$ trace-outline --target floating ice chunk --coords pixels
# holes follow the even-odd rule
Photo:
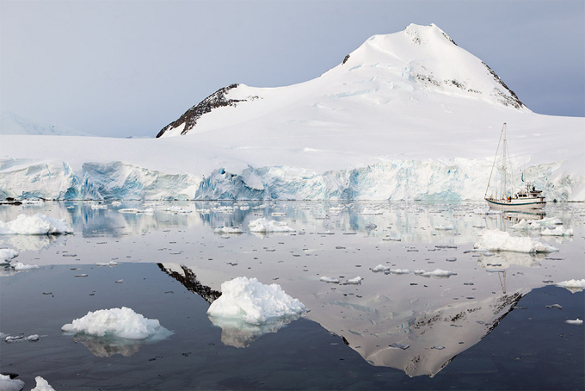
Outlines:
[[[265,219],[267,218],[262,218],[251,221],[249,224],[249,228],[251,232],[265,233],[270,232],[294,232],[295,230],[287,225],[286,222],[281,222],[270,220]]]
[[[483,249],[493,251],[507,251],[528,253],[551,252],[558,251],[557,248],[544,244],[529,237],[512,237],[508,232],[504,232],[496,229],[494,230],[488,230],[480,237],[479,241],[475,243],[474,248],[479,249]]]
[[[92,203],[91,205],[91,209],[107,209],[107,205],[105,204],[96,203]]]
[[[402,274],[409,274],[412,272],[408,269],[389,269],[390,273],[395,274],[401,275]]]
[[[4,375],[0,374],[0,390],[5,391],[19,391],[23,389],[24,387],[24,383],[22,380],[18,379],[13,379],[8,375]]]
[[[357,277],[350,279],[346,280],[344,284],[350,284],[359,285],[363,279],[362,277],[358,276]]]
[[[16,271],[20,271],[29,270],[38,269],[41,268],[37,265],[30,265],[24,264],[20,262],[18,262],[13,266]]]
[[[568,289],[569,290],[573,293],[579,292],[584,290],[585,288],[585,279],[577,280],[574,279],[570,280],[557,283],[556,286]]]
[[[55,391],[55,390],[45,379],[40,376],[36,376],[35,379],[36,383],[36,387],[30,390],[33,391]]]
[[[19,254],[19,252],[13,249],[0,249],[0,262],[10,261],[12,259],[18,256]]]
[[[426,272],[422,271],[422,273],[417,273],[424,277],[449,277],[453,275],[457,275],[457,273],[440,269],[434,269],[436,270],[430,272]]]
[[[110,204],[115,207],[121,206],[121,202],[118,201],[114,201]]]
[[[583,320],[576,318],[578,319],[572,320],[566,320],[565,323],[575,325],[581,325],[583,324]]]
[[[240,234],[244,232],[238,227],[219,227],[214,230],[215,233],[224,234]]]
[[[553,229],[552,230],[548,228],[543,229],[540,233],[540,235],[545,236],[573,236],[573,229],[566,229],[562,226],[558,226]]]
[[[104,262],[96,263],[96,266],[108,266],[112,267],[117,265],[117,262],[115,261],[111,261],[109,262]]]
[[[20,214],[16,219],[6,223],[0,221],[0,234],[8,235],[12,234],[31,235],[56,235],[73,233],[73,230],[67,225],[63,219],[57,219],[41,214],[30,215]]]
[[[176,206],[172,206],[170,207],[165,209],[166,212],[168,212],[176,214],[185,214],[192,213],[192,210],[186,209]]]
[[[557,217],[548,217],[550,218],[545,218],[541,220],[527,220],[523,219],[518,223],[513,225],[512,228],[516,230],[536,230],[547,227],[551,227],[557,225],[562,225],[562,221]]]
[[[120,308],[105,309],[87,313],[84,317],[73,320],[72,323],[62,326],[62,330],[69,333],[82,333],[99,337],[110,336],[129,339],[145,339],[157,335],[170,335],[171,332],[161,326],[158,320],[154,319],[147,319],[143,315],[135,313],[131,308],[124,307]]]
[[[390,267],[385,266],[381,264],[380,264],[373,268],[372,267],[372,271],[375,272],[384,272],[390,270]]]
[[[278,284],[265,285],[261,283],[255,278],[239,277],[221,284],[221,289],[222,295],[212,303],[207,312],[210,317],[230,319],[256,325],[264,324],[271,321],[271,319],[299,315],[303,312],[307,311],[306,307],[298,300],[286,294]]]
[[[320,280],[321,282],[332,283],[338,284],[340,282],[339,279],[331,277],[324,276],[320,278]]]

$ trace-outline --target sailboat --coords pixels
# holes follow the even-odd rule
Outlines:
[[[508,167],[507,157],[508,151],[506,131],[506,123],[504,123],[501,133],[492,169],[484,197],[490,208],[499,210],[510,211],[518,211],[538,209],[543,209],[546,203],[542,194],[542,190],[538,190],[528,182],[525,182],[525,188],[513,194],[511,190],[510,179],[507,171]],[[500,146],[502,146],[501,150],[502,158],[502,164],[500,168],[502,175],[502,182],[496,195],[492,194],[488,196],[490,190],[492,177],[498,158],[498,152],[500,152]],[[524,177],[522,173],[522,179],[524,182]]]

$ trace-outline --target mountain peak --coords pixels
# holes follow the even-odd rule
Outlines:
[[[519,110],[527,109],[518,98],[495,73],[481,60],[457,45],[451,37],[434,24],[427,26],[411,24],[400,32],[373,36],[344,58],[342,63],[313,80],[291,86],[275,88],[257,88],[235,84],[221,89],[191,108],[182,116],[162,129],[157,136],[186,135],[197,125],[197,132],[261,120],[260,128],[273,128],[287,117],[287,124],[294,123],[300,117],[313,123],[332,124],[339,127],[342,116],[331,117],[331,111],[321,110],[307,110],[300,112],[299,105],[306,107],[326,107],[339,113],[354,109],[356,115],[372,110],[371,105],[379,107],[370,119],[380,122],[398,114],[403,115],[404,111],[398,108],[413,100],[420,103],[416,106],[408,105],[413,111],[410,115],[415,116],[426,115],[423,111],[437,111],[433,106],[456,101],[460,107],[466,106],[469,99],[478,102],[484,111],[493,104]]]

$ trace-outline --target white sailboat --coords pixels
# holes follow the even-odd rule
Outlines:
[[[504,123],[502,129],[494,162],[484,198],[491,209],[517,211],[543,209],[546,203],[541,190],[538,190],[528,182],[525,183],[525,188],[513,194],[510,177],[508,173],[509,166],[507,161],[508,151],[506,131],[506,123]],[[501,145],[502,164],[499,168],[501,171],[502,180],[498,189],[491,187],[492,176],[494,171],[500,150]],[[487,195],[491,188],[492,194]],[[497,194],[493,194],[494,190]]]

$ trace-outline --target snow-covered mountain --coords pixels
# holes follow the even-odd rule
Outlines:
[[[28,120],[10,111],[4,110],[0,112],[0,135],[57,135],[80,136],[88,136],[88,134],[66,126],[60,125],[50,125]]]
[[[373,36],[351,54],[347,55],[341,64],[317,78],[308,82],[281,88],[257,88],[235,84],[222,88],[188,110],[184,115],[161,130],[156,137],[163,137],[203,132],[230,125],[272,128],[286,126],[287,122],[310,121],[300,123],[311,128],[317,122],[320,129],[326,125],[329,129],[350,128],[370,129],[382,127],[385,132],[400,132],[396,118],[406,115],[417,117],[438,101],[443,100],[461,110],[466,102],[458,102],[450,98],[465,98],[478,102],[477,107],[489,108],[489,104],[507,106],[523,111],[527,110],[520,100],[492,70],[479,59],[460,47],[436,25],[424,26],[409,25],[404,31],[394,34]],[[363,116],[363,110],[367,110],[369,115]]]
[[[307,82],[279,88],[255,88],[237,83],[220,89],[160,131],[157,139],[134,140],[78,137],[2,136],[0,171],[0,196],[39,195],[47,198],[216,199],[243,199],[482,200],[487,183],[502,124],[506,122],[514,166],[524,169],[526,178],[542,189],[548,199],[585,201],[584,118],[544,116],[530,111],[492,70],[478,58],[456,45],[452,39],[435,25],[426,26],[410,25],[403,32],[373,36],[334,68]]]

